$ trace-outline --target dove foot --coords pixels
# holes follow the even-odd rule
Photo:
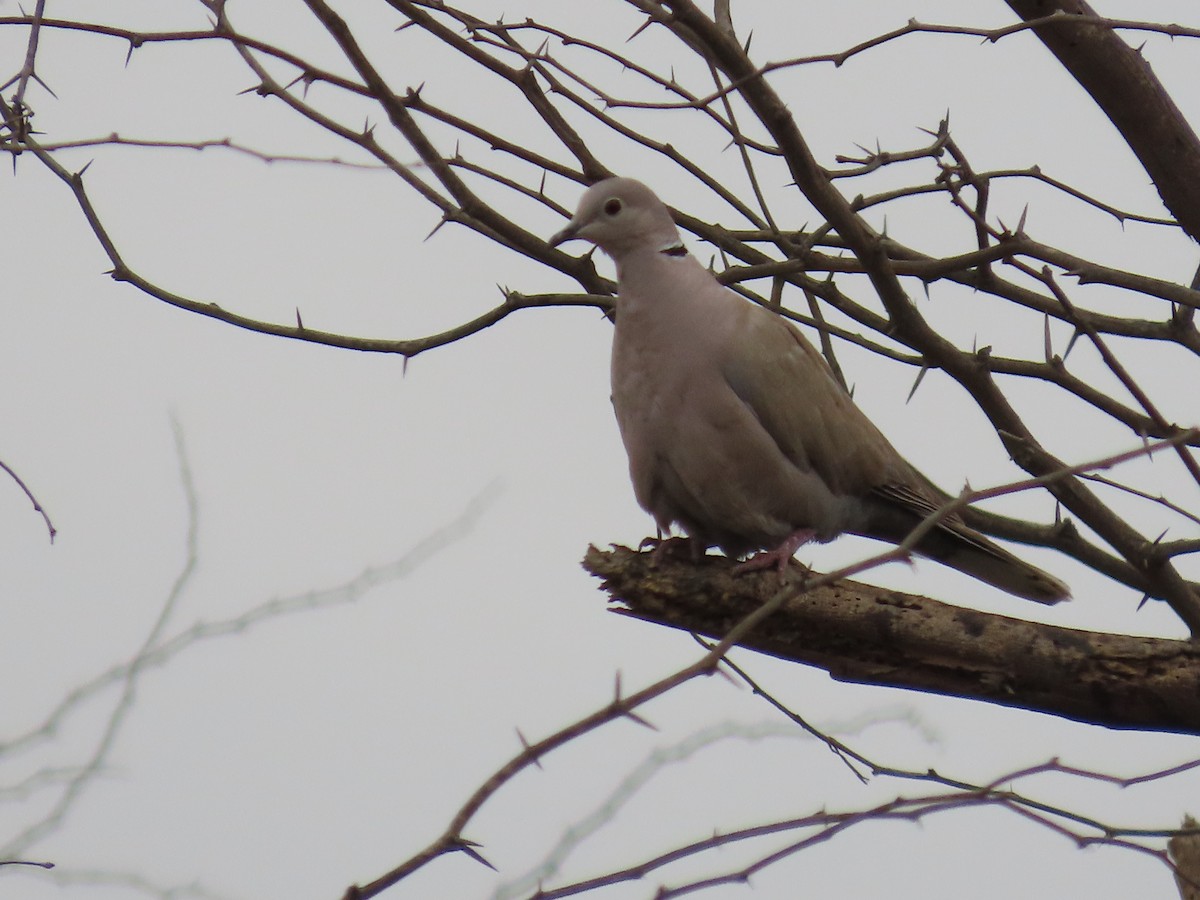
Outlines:
[[[706,547],[692,538],[683,536],[674,536],[665,538],[659,537],[647,537],[640,542],[638,549],[641,551],[652,548],[652,565],[658,565],[660,561],[672,556],[678,556],[686,552],[692,562],[696,562],[704,553]]]
[[[811,529],[799,529],[791,534],[775,549],[757,553],[745,561],[734,566],[733,572],[735,576],[749,572],[774,567],[781,576],[785,573],[788,564],[797,550],[816,536],[816,532]]]
[[[660,533],[658,536],[649,536],[641,540],[638,545],[637,550],[639,553],[649,549],[657,551],[660,546],[665,542]]]

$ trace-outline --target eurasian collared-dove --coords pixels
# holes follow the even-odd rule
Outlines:
[[[685,249],[668,210],[646,186],[629,178],[610,178],[589,188],[569,224],[549,240],[553,246],[577,237],[595,243],[614,259],[619,280],[611,369],[612,401],[629,461],[635,496],[664,533],[678,523],[698,547],[717,546],[730,557],[762,549],[752,566],[784,565],[799,546],[812,539],[827,541],[845,531],[898,544],[943,501],[932,483],[905,461],[835,380],[825,361],[789,321],[725,288]],[[928,532],[915,551],[1016,595],[1045,604],[1068,598],[1067,585],[1002,549],[952,516]]]

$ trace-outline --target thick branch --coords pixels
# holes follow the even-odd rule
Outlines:
[[[1096,12],[1085,0],[1008,0],[1008,5],[1025,21],[1062,13],[1062,22],[1036,27],[1034,32],[1098,105],[1124,138],[1156,185],[1165,206],[1192,237],[1200,241],[1200,182],[1193,175],[1200,170],[1200,140],[1140,53],[1123,40],[1111,27],[1071,22],[1073,16],[1097,16]]]
[[[958,607],[919,596],[848,581],[795,598],[738,642],[742,647],[825,669],[838,680],[921,690],[1006,705],[1110,727],[1200,734],[1200,644],[1186,641],[1091,632],[1035,623]],[[707,556],[697,565],[665,558],[652,565],[650,554],[617,547],[605,552],[592,547],[584,558],[585,569],[604,580],[603,590],[626,607],[620,612],[651,622],[719,638],[779,589],[773,573],[732,577],[727,559]]]

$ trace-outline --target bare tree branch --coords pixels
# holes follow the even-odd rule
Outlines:
[[[1200,139],[1139,52],[1119,37],[1108,22],[1079,21],[1077,17],[1096,17],[1096,11],[1084,0],[1008,0],[1008,4],[1019,17],[1036,26],[1033,31],[1101,108],[1137,156],[1157,188],[1165,206],[1192,238],[1200,240],[1200,183],[1189,174],[1200,170]]]

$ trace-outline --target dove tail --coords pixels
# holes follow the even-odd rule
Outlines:
[[[917,552],[1017,596],[1046,605],[1052,605],[1070,598],[1069,587],[1057,578],[1026,562],[980,535],[964,533],[958,529],[936,528],[916,548]]]

